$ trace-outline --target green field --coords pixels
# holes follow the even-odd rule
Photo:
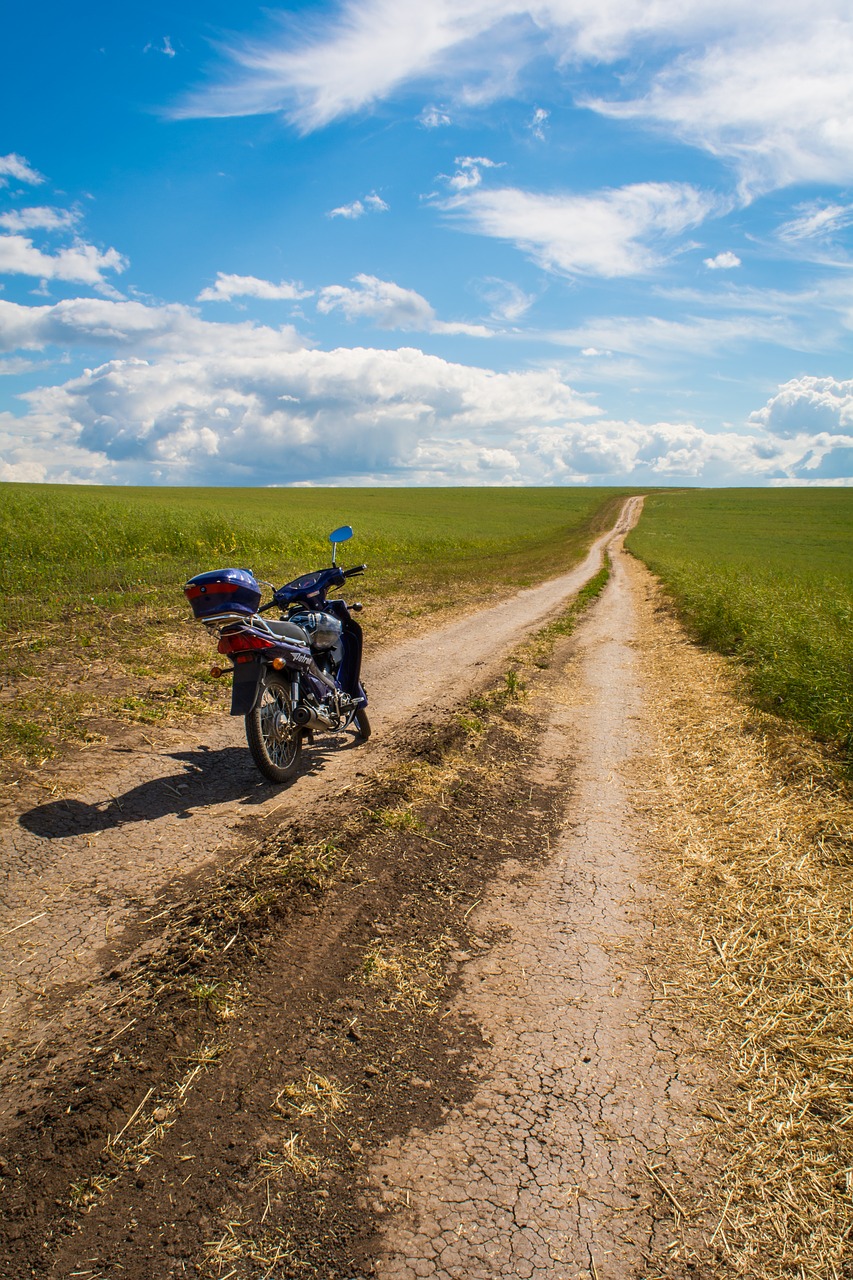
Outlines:
[[[0,750],[32,763],[47,758],[63,740],[95,738],[108,718],[148,721],[198,711],[226,695],[206,675],[213,651],[206,632],[192,620],[181,589],[188,576],[221,566],[245,567],[276,583],[329,562],[328,530],[340,523],[352,523],[357,537],[342,549],[342,564],[368,562],[370,573],[358,581],[358,595],[368,606],[363,619],[371,643],[402,634],[426,614],[444,616],[561,572],[582,555],[592,536],[611,523],[623,491],[600,489],[231,489],[98,488],[0,485],[0,530],[4,551],[0,580],[4,602],[4,636],[0,666]]]
[[[853,757],[853,490],[803,489],[690,491],[655,494],[647,498],[642,519],[626,545],[663,580],[693,634],[702,642],[741,659],[751,695],[759,706],[795,720]]]

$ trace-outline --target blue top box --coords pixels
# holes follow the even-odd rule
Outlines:
[[[228,568],[200,574],[189,580],[184,589],[184,593],[189,601],[196,619],[211,620],[224,613],[237,613],[250,616],[256,613],[261,599],[261,589],[253,574],[246,569]]]

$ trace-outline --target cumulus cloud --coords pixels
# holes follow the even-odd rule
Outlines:
[[[8,184],[9,177],[31,185],[41,185],[46,179],[28,163],[25,158],[14,153],[4,156],[0,156],[0,186]]]
[[[358,274],[353,281],[357,288],[338,285],[324,287],[320,292],[317,305],[320,312],[324,314],[339,310],[348,320],[367,320],[380,328],[418,331],[449,335],[456,334],[483,337],[493,336],[486,326],[440,321],[428,301],[415,291],[367,274]]]
[[[417,450],[435,448],[444,457],[446,469],[494,477],[494,469],[483,462],[505,447],[502,438],[531,423],[580,422],[600,412],[553,373],[501,373],[449,363],[416,350],[383,351],[373,350],[302,351],[235,355],[226,350],[210,357],[112,360],[62,385],[28,393],[26,420],[17,420],[18,446],[3,450],[3,458],[21,466],[38,457],[42,466],[54,451],[43,442],[53,438],[58,464],[67,469],[68,450],[73,446],[98,476],[140,476],[177,481],[186,476],[263,483],[329,479],[344,474],[408,477]],[[27,455],[23,442],[26,429],[40,442],[38,454]]]
[[[341,217],[352,220],[357,219],[371,212],[382,212],[387,211],[389,207],[385,201],[374,192],[362,199],[358,199],[347,205],[340,206],[329,211],[328,217]]]
[[[828,377],[802,377],[783,384],[761,409],[754,412],[749,420],[775,436],[786,438],[824,433],[840,435],[853,435],[853,380],[841,381]]]
[[[104,276],[105,271],[122,272],[128,266],[127,260],[112,247],[103,253],[94,246],[80,242],[69,248],[59,250],[54,254],[46,253],[36,247],[31,239],[20,235],[0,235],[0,274],[22,274],[45,280],[57,280],[90,285],[98,289],[111,288]]]
[[[79,221],[79,213],[75,210],[67,210],[42,206],[37,206],[8,211],[0,214],[0,228],[16,232],[37,229],[52,231],[68,229]]]
[[[641,183],[588,195],[540,194],[513,188],[469,190],[443,201],[442,207],[480,234],[511,241],[530,255],[543,269],[571,275],[588,275],[608,278],[641,275],[660,265],[674,236],[700,223],[719,207],[716,199],[685,183]]]
[[[263,300],[279,300],[294,301],[312,296],[312,291],[306,291],[294,283],[283,281],[277,284],[252,276],[243,276],[218,272],[214,285],[205,288],[198,295],[198,301],[228,302],[237,297],[252,297]]]
[[[689,423],[614,421],[576,393],[553,371],[505,373],[453,364],[413,349],[304,351],[226,354],[188,359],[114,359],[61,385],[28,393],[24,418],[0,417],[0,452],[9,478],[133,481],[287,484],[313,482],[497,483],[666,482],[785,479],[836,473],[853,437],[836,431],[780,438],[754,425],[752,431],[711,433]]]
[[[736,268],[742,265],[741,260],[737,255],[730,251],[722,251],[713,257],[705,258],[703,261],[706,267],[711,270],[728,270]]]
[[[177,354],[215,356],[219,351],[270,353],[292,350],[305,345],[291,325],[285,325],[275,329],[246,322],[238,324],[209,323],[198,318],[191,309],[180,304],[153,306],[137,301],[76,298],[38,307],[20,305],[0,299],[0,351],[41,350],[52,347],[68,349],[110,348],[114,350],[140,352],[157,351]]]
[[[814,378],[784,385],[744,430],[713,434],[689,423],[613,421],[591,400],[578,394],[555,369],[506,373],[449,362],[415,349],[308,350],[292,330],[202,322],[186,307],[82,299],[40,308],[0,302],[0,331],[9,346],[37,348],[66,341],[106,345],[112,358],[57,386],[44,386],[23,396],[26,413],[0,415],[0,477],[34,480],[171,483],[488,483],[669,482],[831,478],[841,475],[852,445],[853,384]],[[345,304],[398,306],[412,323],[430,322],[430,310],[420,297],[365,276]]]

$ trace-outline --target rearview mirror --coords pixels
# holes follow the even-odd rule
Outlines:
[[[336,561],[337,544],[347,541],[353,537],[353,530],[351,526],[346,525],[337,528],[330,533],[329,540],[333,545],[333,551],[332,564],[335,565]]]

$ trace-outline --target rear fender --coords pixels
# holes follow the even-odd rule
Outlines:
[[[259,661],[235,663],[233,676],[231,716],[247,716],[253,711],[264,685],[268,668],[266,664]]]

